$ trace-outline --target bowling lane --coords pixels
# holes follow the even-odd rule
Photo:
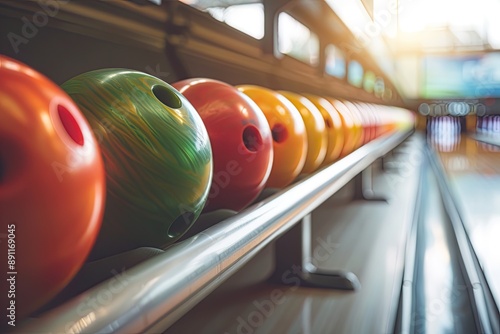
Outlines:
[[[473,139],[467,136],[458,137],[454,135],[443,141],[447,145],[434,145],[445,170],[451,189],[453,193],[467,232],[489,285],[497,306],[500,306],[500,260],[498,256],[500,249],[498,238],[500,234],[500,188],[500,148]]]
[[[442,201],[438,184],[432,168],[425,168],[423,186],[423,194],[419,218],[417,237],[417,249],[413,292],[414,306],[410,330],[414,333],[445,333],[466,334],[477,333],[474,318],[474,314],[459,260],[460,254],[453,241],[454,236],[451,223]]]

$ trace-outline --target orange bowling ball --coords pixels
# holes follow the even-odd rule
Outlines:
[[[366,144],[370,140],[371,134],[369,120],[364,109],[360,106],[358,102],[351,102],[350,104],[351,108],[350,110],[357,115],[361,123],[363,136],[361,146]]]
[[[373,125],[374,139],[378,138],[379,134],[380,118],[379,109],[378,111],[377,105],[373,104],[369,104],[369,107],[371,111],[371,114]]]
[[[301,115],[306,127],[308,146],[306,160],[302,173],[307,174],[315,171],[323,162],[327,153],[328,135],[325,126],[325,122],[320,111],[316,107],[310,100],[298,94],[286,91],[278,91],[284,96],[297,108]]]
[[[368,123],[369,133],[369,140],[367,141],[372,141],[376,136],[375,120],[373,112],[372,106],[366,103],[360,103],[360,107],[362,111],[363,110],[366,117]]]
[[[373,111],[373,115],[375,124],[375,138],[376,138],[380,137],[382,133],[381,128],[381,123],[382,119],[379,106],[372,104],[371,106]]]
[[[325,158],[322,164],[323,166],[329,164],[338,159],[342,151],[344,144],[344,129],[342,124],[342,120],[337,110],[325,99],[318,96],[307,94],[303,95],[312,102],[318,109],[321,113],[325,122],[326,130],[328,138],[327,150]]]
[[[375,137],[375,133],[374,120],[371,107],[367,104],[362,102],[357,102],[356,104],[365,117],[367,123],[368,133],[367,143],[368,142],[372,141]]]
[[[352,102],[346,100],[342,100],[342,102],[350,113],[353,119],[354,124],[357,131],[356,142],[355,149],[356,149],[362,146],[365,142],[365,138],[367,137],[367,133],[366,131],[363,117],[360,115],[359,111],[356,107]]]
[[[341,118],[343,126],[344,132],[344,144],[341,152],[339,157],[344,157],[354,151],[359,140],[359,130],[357,125],[356,125],[352,115],[345,105],[341,101],[334,99],[329,99],[329,101],[339,114]]]
[[[236,88],[251,98],[260,108],[263,112],[268,122],[272,132],[274,157],[271,172],[266,187],[271,188],[281,188],[290,184],[299,174],[302,170],[306,161],[307,151],[307,136],[304,122],[299,112],[291,102],[282,95],[269,89],[252,85],[243,85]]]
[[[378,135],[381,136],[391,132],[396,129],[396,125],[394,121],[394,116],[392,108],[379,106],[379,111],[381,119],[379,127],[379,131]]]
[[[72,279],[86,259],[100,229],[105,199],[105,174],[99,148],[87,121],[72,100],[56,84],[26,65],[6,57],[0,56],[0,233],[5,234],[0,243],[2,275],[2,301],[2,310],[13,306],[16,321],[34,311],[52,298]],[[8,310],[7,319],[12,312]]]

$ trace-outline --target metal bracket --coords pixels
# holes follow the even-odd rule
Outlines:
[[[355,192],[354,193],[353,200],[376,201],[387,202],[387,199],[383,197],[379,197],[375,196],[373,188],[373,164],[372,164],[356,176],[354,179]]]
[[[270,280],[275,283],[284,284],[293,284],[305,287],[351,290],[359,289],[361,285],[356,275],[352,272],[339,270],[325,270],[317,268],[312,262],[313,258],[312,254],[311,233],[312,215],[308,214],[303,219],[284,235],[276,241],[276,259],[275,272],[271,275]]]

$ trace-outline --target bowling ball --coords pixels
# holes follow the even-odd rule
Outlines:
[[[273,164],[269,178],[266,187],[271,188],[281,188],[288,185],[299,175],[302,170],[306,160],[307,150],[307,136],[304,122],[299,112],[293,104],[282,95],[272,90],[258,86],[248,85],[244,85],[236,87],[242,92],[251,98],[260,108],[263,112],[271,129],[273,140],[273,147],[274,157]]]
[[[378,118],[377,135],[379,137],[387,133],[389,129],[388,125],[390,122],[390,116],[387,109],[390,107],[380,106],[376,106],[377,114]]]
[[[310,100],[318,109],[320,111],[325,122],[328,141],[326,156],[322,165],[327,165],[338,159],[344,145],[344,131],[341,117],[335,108],[325,99],[318,96],[307,94],[303,95]]]
[[[366,114],[368,121],[370,132],[370,136],[369,141],[374,140],[376,137],[376,131],[377,133],[376,126],[376,119],[373,107],[371,104],[365,103],[360,103],[362,110],[364,110]]]
[[[352,102],[353,106],[357,109],[358,113],[361,117],[363,125],[363,145],[373,140],[375,134],[374,132],[371,115],[371,110],[367,108],[365,103],[360,102]]]
[[[367,131],[366,131],[364,118],[356,107],[352,102],[346,100],[342,100],[342,103],[346,106],[347,110],[351,115],[354,123],[354,126],[356,130],[355,150],[365,144],[365,139],[367,136]]]
[[[173,84],[191,103],[199,113],[207,129],[211,144],[213,155],[213,177],[208,199],[204,211],[212,211],[218,209],[228,209],[238,211],[250,204],[263,190],[271,170],[273,158],[273,147],[271,131],[264,115],[257,105],[247,96],[228,84],[215,80],[198,78],[185,80]]]
[[[354,151],[357,147],[356,146],[359,141],[359,128],[355,123],[352,115],[345,105],[341,101],[334,99],[327,99],[332,105],[338,113],[342,121],[344,132],[344,144],[340,156],[342,158]]]
[[[15,303],[15,316],[17,321],[41,306],[58,293],[72,278],[80,268],[94,243],[101,224],[105,195],[105,179],[104,168],[97,143],[87,122],[75,104],[56,84],[26,65],[0,55],[0,232],[2,236],[0,242],[2,277],[2,309]],[[5,318],[0,328],[6,323]]]
[[[301,173],[307,174],[316,170],[324,160],[326,153],[328,141],[328,137],[325,127],[325,122],[320,112],[313,103],[306,98],[298,94],[285,91],[279,91],[279,93],[286,97],[298,110],[305,124],[307,137],[308,146],[305,164]]]
[[[357,102],[351,102],[350,104],[350,108],[351,112],[357,115],[361,123],[362,130],[362,134],[363,133],[361,146],[364,145],[370,141],[371,135],[370,121],[367,115],[367,113],[361,105]]]
[[[385,111],[385,107],[378,105],[373,105],[374,113],[376,121],[376,136],[377,138],[383,135],[385,131],[384,126],[386,115]]]
[[[179,92],[163,81],[145,73],[123,69],[102,69],[81,74],[64,83],[62,87],[73,99],[87,118],[100,142],[106,172],[107,186],[107,200],[102,229],[91,255],[93,259],[144,246],[163,248],[179,238],[190,228],[200,214],[207,199],[212,176],[212,155],[208,135],[201,119],[195,109]]]

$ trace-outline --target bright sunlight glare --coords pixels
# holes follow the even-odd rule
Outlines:
[[[500,0],[430,0],[399,0],[399,30],[402,32],[420,32],[440,28],[448,28],[454,32],[468,31],[475,32],[483,41],[488,43],[495,48],[500,48],[500,20],[498,20],[498,13],[500,13]],[[464,44],[468,43],[465,39]]]

